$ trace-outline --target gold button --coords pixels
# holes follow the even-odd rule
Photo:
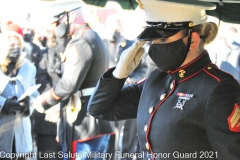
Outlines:
[[[151,114],[153,112],[154,108],[153,106],[149,108],[149,114]]]
[[[149,150],[150,150],[150,146],[149,143],[146,143],[146,149]]]
[[[209,70],[213,68],[209,66],[209,67],[206,68],[209,69]]]
[[[144,131],[147,132],[148,130],[148,126],[146,124],[144,127]]]
[[[166,94],[162,94],[160,97],[160,100],[163,100],[165,98]]]
[[[170,89],[173,89],[173,85],[174,87],[173,83],[173,81],[170,85]]]

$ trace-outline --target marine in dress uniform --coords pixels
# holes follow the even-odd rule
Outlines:
[[[215,9],[215,5],[210,3],[190,0],[174,0],[168,1],[146,0],[142,0],[138,3],[145,10],[148,27],[138,36],[139,41],[135,43],[128,49],[123,52],[119,62],[115,68],[110,69],[102,75],[89,101],[88,110],[91,115],[99,119],[114,121],[133,118],[137,118],[137,131],[140,148],[142,152],[136,156],[141,156],[145,159],[216,159],[223,160],[227,159],[236,160],[240,159],[240,119],[239,115],[240,109],[240,85],[231,75],[222,71],[215,65],[211,62],[207,50],[204,50],[204,44],[209,43],[217,36],[217,28],[216,24],[210,22],[206,22],[206,15],[205,10],[210,10]],[[144,50],[141,46],[146,42],[143,41],[153,41],[150,45],[148,53],[158,68],[150,73],[148,77],[134,84],[130,85],[124,86],[125,81],[129,74],[136,68],[139,63]]]
[[[60,33],[67,38],[67,36],[71,35],[71,39],[67,45],[64,54],[64,65],[63,74],[60,80],[53,88],[42,95],[35,101],[35,107],[39,112],[43,112],[59,102],[61,102],[60,120],[59,129],[59,139],[65,153],[73,152],[72,153],[78,152],[76,146],[79,141],[84,142],[91,140],[101,135],[114,135],[110,122],[97,120],[95,119],[87,113],[87,104],[90,97],[99,78],[108,67],[108,53],[102,41],[96,32],[91,29],[89,25],[85,22],[81,3],[77,1],[58,2],[52,6],[52,10],[55,10],[55,21],[57,25],[55,29],[56,36]],[[79,93],[79,98],[81,98],[81,102],[76,106],[69,110],[69,107],[65,107],[68,103],[71,96],[76,92]],[[93,143],[93,147],[101,147],[101,145],[108,147],[108,141],[101,143]],[[72,14],[78,17],[74,24],[70,21]],[[81,147],[85,152],[89,151],[89,148],[85,147],[83,143]],[[91,150],[94,151],[111,151],[104,148],[98,150]],[[73,30],[69,30],[70,26],[78,26]],[[65,22],[62,22],[63,18],[67,18]],[[65,158],[73,158],[72,156],[64,157]],[[77,12],[71,12],[75,10]]]

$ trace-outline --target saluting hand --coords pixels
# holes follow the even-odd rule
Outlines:
[[[141,60],[141,58],[144,52],[144,48],[141,47],[147,42],[143,41],[136,41],[136,42],[132,44],[132,46],[127,49],[123,51],[120,57],[120,59],[114,71],[113,70],[113,75],[115,78],[122,79],[127,77],[130,73],[136,69]]]

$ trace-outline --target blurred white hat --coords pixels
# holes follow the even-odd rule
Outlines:
[[[52,22],[55,22],[62,18],[65,14],[69,12],[82,7],[83,3],[78,0],[69,0],[65,1],[60,1],[55,3],[51,5],[49,9],[50,9],[51,14],[53,17]]]

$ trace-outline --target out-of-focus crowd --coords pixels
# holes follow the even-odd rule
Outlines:
[[[0,65],[1,69],[1,79],[6,79],[0,90],[0,98],[1,116],[0,120],[1,130],[0,148],[1,152],[1,158],[10,158],[7,154],[12,153],[19,155],[18,159],[23,159],[31,153],[33,158],[36,153],[37,157],[42,159],[45,154],[45,159],[63,159],[63,157],[48,155],[51,153],[57,154],[63,150],[64,145],[59,138],[60,117],[64,113],[60,113],[60,103],[58,103],[48,110],[43,113],[38,112],[32,105],[35,99],[41,95],[45,94],[55,86],[59,85],[59,81],[64,78],[65,71],[64,68],[68,59],[65,52],[67,45],[75,36],[73,32],[84,26],[87,27],[79,37],[92,34],[87,31],[93,28],[97,31],[93,31],[105,53],[104,61],[98,60],[105,69],[98,71],[95,81],[99,78],[102,73],[109,68],[115,67],[123,50],[131,46],[135,40],[134,36],[128,39],[125,37],[131,37],[127,33],[131,32],[130,28],[123,27],[122,20],[119,16],[117,9],[108,8],[98,10],[99,17],[98,21],[88,25],[81,13],[77,13],[78,19],[76,23],[78,26],[71,31],[67,31],[71,36],[66,35],[66,28],[61,21],[65,15],[47,27],[41,28],[34,27],[28,19],[4,20],[1,25],[1,33],[0,35],[2,52]],[[109,122],[111,132],[114,136],[107,146],[110,148],[108,152],[120,151],[125,153],[135,153],[138,149],[135,119],[115,122]],[[128,78],[126,85],[136,82],[144,78],[155,66],[145,53],[139,66]],[[42,84],[36,91],[19,102],[18,99],[28,88],[37,84]],[[81,81],[93,81],[84,74]],[[86,73],[91,72],[87,67],[82,66],[80,70],[84,70]],[[84,54],[96,54],[89,50]],[[37,148],[37,152],[33,154],[33,147]],[[139,26],[139,34],[143,26]],[[69,147],[66,151],[73,151]],[[60,129],[68,134],[67,130]],[[147,52],[148,43],[145,46]],[[84,89],[84,82],[83,87],[79,86],[79,88]],[[93,124],[87,121],[87,124],[91,125]],[[87,51],[89,46],[85,46]],[[71,64],[75,62],[69,60]],[[72,76],[77,78],[77,74]],[[92,84],[96,86],[96,81]],[[71,139],[69,144],[75,139]],[[90,39],[95,37],[86,37]],[[82,124],[84,120],[80,120]],[[66,145],[65,149],[70,145]],[[91,128],[91,126],[86,127]]]

